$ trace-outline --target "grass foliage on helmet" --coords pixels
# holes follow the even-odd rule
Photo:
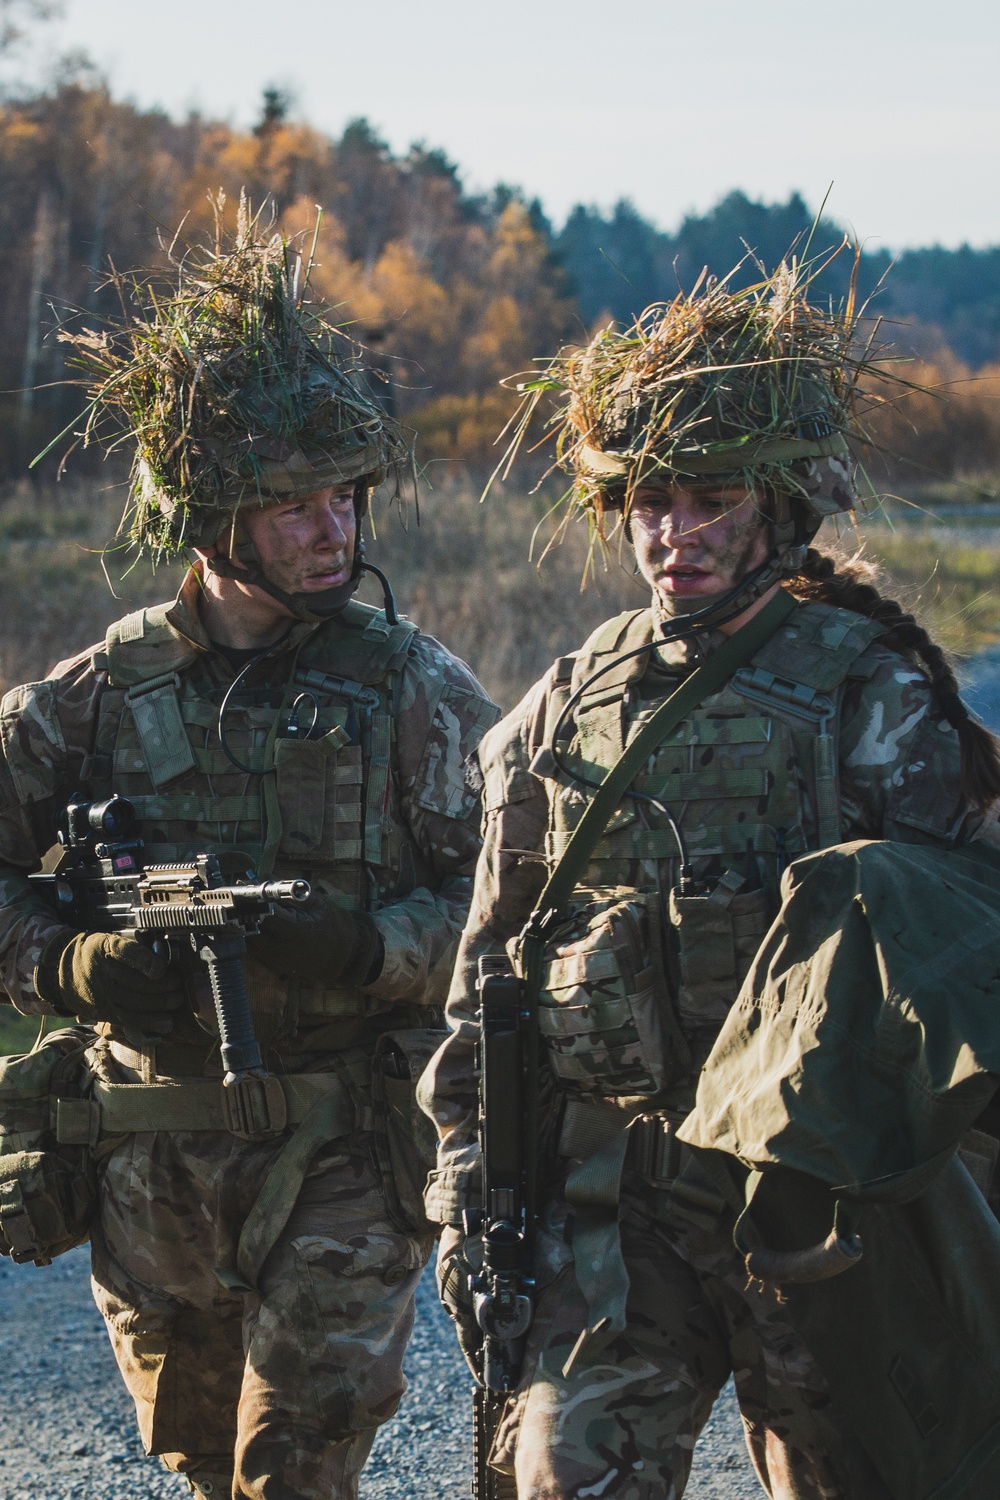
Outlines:
[[[398,496],[402,476],[412,471],[412,444],[364,387],[360,348],[306,300],[312,259],[282,235],[268,234],[242,198],[235,234],[226,236],[221,226],[224,195],[217,199],[215,245],[167,252],[172,278],[165,287],[163,272],[113,274],[112,282],[130,316],[99,331],[61,332],[88,399],[80,443],[98,442],[107,452],[134,446],[129,504],[121,529],[140,547],[160,557],[214,541],[243,504],[261,504],[352,480],[371,487],[392,475]]]
[[[719,281],[704,273],[692,291],[650,306],[624,331],[612,324],[597,331],[586,346],[563,348],[538,376],[516,384],[524,396],[505,463],[520,446],[536,411],[553,404],[547,430],[555,437],[556,466],[572,474],[575,482],[566,495],[567,516],[585,511],[596,539],[604,540],[607,512],[626,516],[638,484],[709,481],[750,490],[772,521],[779,551],[810,540],[826,515],[853,510],[858,502],[858,451],[872,443],[865,426],[865,415],[907,386],[877,358],[873,343],[878,324],[856,300],[857,258],[847,296],[839,307],[811,299],[812,285],[834,257],[800,261],[791,255],[772,273],[743,288],[731,285],[742,265]]]

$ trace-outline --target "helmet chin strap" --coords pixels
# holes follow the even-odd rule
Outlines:
[[[672,609],[663,623],[670,640],[681,639],[715,629],[718,624],[727,623],[740,615],[760,598],[789,571],[783,555],[774,551],[767,560],[754,569],[729,590],[709,596],[704,595],[690,600],[690,609]],[[659,595],[659,604],[664,602]]]
[[[259,588],[283,606],[296,619],[304,623],[316,624],[333,618],[344,610],[357,590],[365,572],[374,573],[382,586],[385,615],[389,624],[397,624],[398,618],[392,590],[383,572],[365,561],[363,537],[358,532],[351,575],[345,582],[323,590],[290,593],[269,579],[260,562],[252,559],[242,566],[236,566],[230,557],[216,553],[207,558],[207,566],[216,575]]]

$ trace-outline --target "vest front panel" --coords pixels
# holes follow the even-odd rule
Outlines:
[[[609,821],[573,901],[582,910],[609,890],[637,892],[658,913],[662,953],[661,1025],[684,1059],[665,1060],[661,1075],[669,1082],[700,1068],[779,907],[780,876],[791,859],[839,838],[836,727],[844,683],[877,627],[843,611],[807,605],[719,692],[710,696],[673,729],[631,784],[639,796],[626,798]],[[581,653],[568,688],[582,690],[571,739],[561,742],[561,757],[590,787],[559,771],[548,749],[538,757],[537,773],[545,777],[550,804],[545,860],[553,871],[588,805],[590,794],[681,678],[617,663],[629,649],[649,639],[648,616],[628,616],[624,630],[611,621],[593,654]],[[576,1093],[588,1068],[588,1088],[611,1095],[623,1092],[619,1078],[599,1061],[608,1043],[595,1024],[588,1039],[576,1042],[575,1078],[560,1050],[548,1039],[549,1062],[563,1088]],[[587,950],[572,955],[585,984],[601,994],[606,976],[586,973]],[[548,745],[566,692],[557,687],[546,717]],[[687,856],[689,883],[681,887],[681,851],[667,814],[675,821]],[[589,674],[614,657],[614,672],[587,689]],[[557,1008],[562,997],[552,985],[540,1004]]]
[[[217,854],[226,877],[306,878],[319,893],[336,894],[355,907],[372,908],[406,894],[426,879],[421,852],[410,849],[392,772],[395,754],[393,704],[397,671],[362,687],[352,680],[346,694],[300,683],[305,671],[343,669],[335,628],[326,627],[297,654],[268,658],[228,699],[223,727],[228,756],[220,738],[219,710],[233,679],[219,657],[203,652],[167,684],[105,689],[101,703],[90,795],[121,794],[135,806],[148,865],[187,861],[207,851]],[[363,1015],[380,1008],[380,1002],[364,993],[276,976],[247,959],[247,982],[261,1040],[289,1029],[297,1016]]]

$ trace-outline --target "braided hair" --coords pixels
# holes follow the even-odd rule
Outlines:
[[[937,713],[957,731],[961,753],[961,792],[966,802],[981,812],[1000,797],[1000,740],[972,718],[960,697],[957,680],[942,647],[928,633],[897,601],[882,596],[877,587],[878,571],[872,563],[857,557],[846,560],[809,548],[800,569],[786,581],[786,586],[798,599],[821,602],[852,611],[887,627],[881,641],[918,665],[926,673]]]

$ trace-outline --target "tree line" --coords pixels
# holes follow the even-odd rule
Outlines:
[[[78,410],[79,395],[66,385],[65,348],[55,334],[69,318],[96,322],[118,311],[108,268],[162,267],[175,233],[187,242],[212,231],[211,196],[223,190],[233,213],[242,189],[289,233],[306,229],[323,208],[313,289],[369,348],[384,398],[418,434],[424,462],[481,470],[497,458],[494,440],[512,410],[513,397],[499,382],[567,341],[580,340],[600,319],[628,320],[646,305],[692,285],[704,269],[724,276],[751,250],[768,267],[812,232],[813,252],[835,245],[843,230],[825,217],[816,226],[800,194],[781,204],[762,204],[733,191],[704,216],[688,215],[673,234],[658,230],[624,200],[609,213],[578,205],[557,232],[537,201],[504,184],[483,195],[466,192],[456,164],[422,143],[395,155],[365,119],[353,120],[335,140],[290,117],[287,99],[267,89],[257,124],[249,131],[193,114],[183,122],[115,100],[103,84],[86,73],[0,107],[0,474],[22,475],[28,461]],[[862,250],[859,283],[901,347],[919,355],[921,378],[937,391],[918,422],[902,414],[886,425],[896,449],[939,475],[984,470],[1000,460],[1000,420],[992,415],[1000,382],[1000,249],[908,249],[891,268],[887,252]],[[845,291],[848,256],[832,264],[818,290],[837,297]],[[737,275],[756,274],[749,259]]]

